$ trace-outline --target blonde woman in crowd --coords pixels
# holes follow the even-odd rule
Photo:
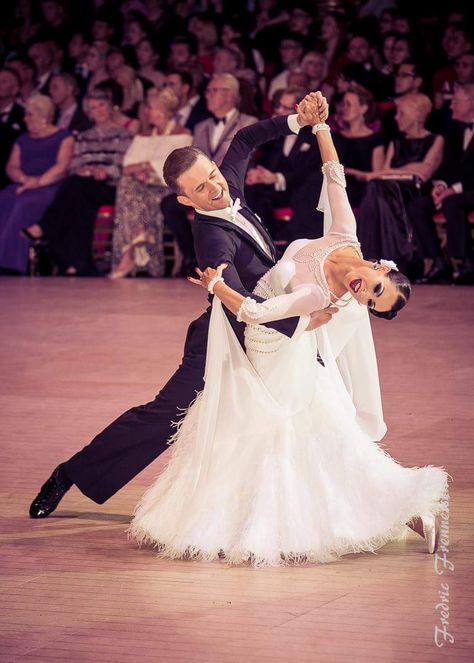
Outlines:
[[[192,140],[191,132],[175,122],[174,116],[179,104],[178,97],[170,87],[159,89],[152,88],[148,93],[146,111],[152,129],[149,134],[137,135],[124,156],[123,174],[118,185],[113,243],[113,267],[109,278],[114,279],[122,278],[137,271],[147,271],[150,276],[159,277],[164,275],[165,265],[163,246],[163,216],[161,210],[161,200],[168,192],[162,178],[162,170],[165,159],[173,149],[191,144]]]

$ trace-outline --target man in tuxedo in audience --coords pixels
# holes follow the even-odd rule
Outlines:
[[[0,187],[6,186],[9,182],[9,180],[5,173],[5,168],[10,155],[11,150],[16,139],[25,130],[24,119],[24,110],[17,101],[21,85],[21,81],[16,71],[7,67],[0,70]]]
[[[322,235],[322,214],[316,210],[322,180],[320,156],[315,136],[311,132],[310,127],[305,127],[299,133],[281,137],[262,146],[259,152],[258,164],[248,170],[246,181],[246,197],[250,207],[261,217],[263,223],[268,226],[274,239],[279,239],[273,216],[273,208],[284,207],[292,208],[293,216],[284,234],[284,238],[290,241],[300,238],[316,238]],[[305,95],[306,91],[300,88],[289,88],[275,92],[274,111],[276,116],[287,115]]]
[[[306,123],[297,115],[272,118],[243,128],[235,136],[220,170],[201,150],[189,147],[173,151],[164,164],[164,178],[168,186],[178,194],[182,202],[195,210],[194,232],[200,268],[215,267],[224,262],[228,263],[225,280],[240,293],[264,301],[260,296],[251,294],[257,282],[276,262],[276,251],[268,232],[246,204],[243,189],[250,154],[257,145],[300,130]],[[182,363],[153,402],[130,409],[113,422],[88,445],[55,470],[31,505],[29,514],[33,518],[44,518],[53,512],[68,489],[74,484],[89,498],[101,505],[168,448],[167,443],[173,431],[172,422],[179,419],[203,387],[211,306],[188,329]],[[267,327],[277,330],[288,337],[305,333],[329,321],[336,308],[330,307],[309,316],[294,317],[266,323]],[[228,317],[242,345],[245,325],[229,312]],[[320,121],[325,121],[328,114],[326,102],[321,96],[319,110]]]
[[[56,48],[52,41],[37,41],[32,43],[28,50],[28,55],[35,64],[37,76],[36,83],[36,92],[47,95],[49,91],[49,82],[54,73],[57,73],[57,69],[55,69]]]
[[[53,75],[49,84],[49,94],[56,108],[55,123],[59,128],[67,129],[74,134],[84,131],[92,127],[92,122],[78,103],[77,99],[79,92],[78,84],[74,76],[68,73],[61,73]]]
[[[175,115],[176,121],[181,125],[193,131],[196,124],[204,120],[208,119],[213,116],[208,109],[204,101],[195,88],[193,78],[190,72],[182,70],[175,70],[167,73],[165,85],[173,89],[179,100],[179,107]]]
[[[474,262],[473,245],[470,226],[467,216],[468,212],[474,209],[474,142],[473,138],[474,104],[474,83],[458,86],[454,93],[451,103],[453,123],[450,131],[446,138],[445,149],[442,164],[436,176],[431,194],[414,199],[407,205],[407,212],[412,225],[417,246],[422,258],[433,258],[433,267],[419,282],[424,283],[435,283],[450,282],[454,279],[451,259],[462,259],[460,271],[453,283],[461,285],[474,283]],[[447,246],[447,256],[442,252],[432,215],[437,211],[442,211],[446,220]]]
[[[238,110],[239,100],[239,82],[232,74],[219,74],[212,77],[206,89],[205,94],[208,111],[213,115],[209,118],[195,125],[193,136],[193,146],[197,147],[210,157],[217,165],[221,164],[232,140],[239,129],[257,122],[257,118],[242,113]],[[193,239],[190,223],[187,217],[187,209],[177,201],[177,197],[173,194],[163,199],[162,204],[162,209],[165,225],[170,228],[175,236],[183,256],[183,272],[187,275],[193,274],[196,263]]]

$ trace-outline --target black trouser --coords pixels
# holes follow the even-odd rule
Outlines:
[[[168,227],[173,232],[186,265],[191,265],[196,263],[194,248],[193,237],[190,223],[187,217],[187,212],[190,208],[179,203],[175,194],[171,194],[163,199],[161,205],[163,216],[164,225]]]
[[[183,416],[183,412],[203,388],[210,308],[199,318],[192,322],[188,330],[182,362],[178,369],[154,400],[144,405],[134,407],[120,416],[86,446],[63,465],[65,472],[83,493],[95,502],[102,504],[125,485],[168,448],[167,441],[174,431],[171,424]]]
[[[41,225],[50,250],[52,259],[63,272],[69,267],[75,267],[78,274],[83,275],[95,275],[96,269],[92,255],[92,248],[93,234],[97,212],[100,205],[113,205],[115,201],[115,188],[103,182],[99,182],[91,178],[72,176],[67,178],[61,186],[54,201],[42,218]]]
[[[446,219],[447,251],[450,257],[456,258],[469,259],[473,257],[471,232],[469,223],[467,219],[467,212],[474,207],[474,191],[469,191],[458,194],[454,194],[443,201],[442,211]],[[407,212],[412,225],[417,246],[422,258],[441,258],[443,254],[440,245],[433,216],[436,210],[430,194],[410,201],[407,206]]]

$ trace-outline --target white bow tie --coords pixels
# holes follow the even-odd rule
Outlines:
[[[236,216],[238,212],[241,207],[239,198],[236,198],[236,199],[233,203],[229,208],[229,212],[232,220],[234,221],[236,220]]]

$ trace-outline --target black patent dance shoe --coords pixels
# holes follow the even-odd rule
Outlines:
[[[73,484],[62,469],[60,464],[53,472],[47,481],[43,485],[40,491],[33,501],[30,506],[29,513],[30,517],[36,519],[46,518],[55,510],[63,497]]]

